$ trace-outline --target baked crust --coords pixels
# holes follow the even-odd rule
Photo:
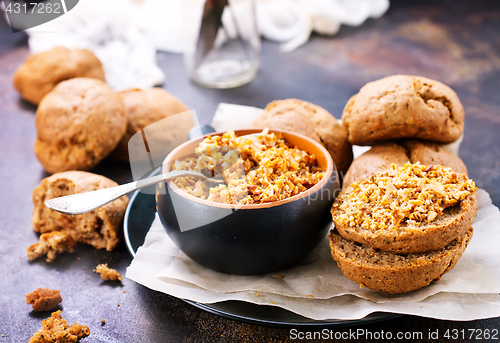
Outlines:
[[[41,184],[33,190],[33,202],[35,207],[32,216],[32,220],[34,231],[42,233],[59,231],[69,236],[74,240],[78,242],[91,245],[99,249],[114,250],[121,240],[123,218],[128,202],[128,198],[124,196],[98,209],[82,215],[66,215],[47,208],[44,203],[47,200],[62,196],[118,186],[117,183],[103,176],[87,172],[77,171],[69,171],[55,174],[42,180]]]
[[[85,325],[80,325],[75,322],[72,326],[68,325],[66,320],[60,316],[61,311],[59,310],[52,313],[50,317],[42,321],[42,329],[40,329],[30,338],[29,343],[72,343],[77,342],[81,339],[90,335],[90,329]]]
[[[63,299],[62,298],[59,290],[53,290],[40,287],[36,290],[26,296],[26,300],[27,304],[31,304],[34,311],[37,312],[41,312],[48,311],[56,309]]]
[[[433,281],[437,281],[447,272],[455,266],[469,243],[473,233],[473,228],[469,227],[464,234],[458,237],[441,249],[427,253],[415,253],[404,255],[378,250],[370,246],[355,243],[344,238],[332,229],[330,233],[330,245],[332,256],[341,270],[348,278],[361,285],[377,291],[384,291],[392,294],[405,293],[425,287]]]
[[[64,233],[59,231],[53,231],[42,234],[39,238],[39,242],[33,244],[27,248],[27,255],[29,260],[34,260],[47,254],[46,262],[53,262],[58,254],[65,253],[63,252],[73,253],[77,245],[75,241],[70,237]]]
[[[392,164],[401,166],[408,162],[413,164],[419,162],[424,165],[440,165],[451,168],[455,172],[462,173],[468,175],[467,168],[461,158],[444,149],[442,145],[428,141],[410,140],[397,140],[399,141],[381,143],[376,145],[353,161],[344,177],[343,190],[344,192],[350,184],[364,179],[380,171],[388,170]]]
[[[109,154],[116,146],[125,132],[127,121],[123,104],[119,97],[103,81],[87,78],[76,78],[60,83],[48,94],[44,98],[37,109],[36,116],[37,137],[34,150],[37,157],[47,172],[52,173],[70,170],[90,170]]]
[[[153,88],[149,89],[131,89],[123,91],[117,93],[122,101],[124,105],[127,118],[127,128],[125,133],[118,144],[115,150],[111,153],[110,158],[121,161],[129,162],[129,141],[131,137],[145,127],[168,117],[184,112],[189,111],[189,108],[177,98],[161,88]],[[176,146],[188,140],[188,135],[189,131],[193,126],[193,120],[190,114],[189,115],[177,116],[175,121],[169,122],[169,127],[165,131],[165,125],[160,125],[156,132],[154,125],[148,127],[148,148],[153,152],[161,148],[162,145],[171,144]]]
[[[360,89],[359,93],[350,98],[343,111],[342,120],[344,126],[348,132],[348,139],[350,143],[360,145],[368,145],[377,141],[401,138],[416,138],[445,143],[455,142],[463,132],[464,122],[464,112],[463,107],[456,93],[449,87],[440,82],[423,77],[406,75],[393,75],[367,84]]]
[[[256,128],[265,128],[287,130],[302,134],[321,143],[330,153],[339,172],[345,173],[352,162],[353,156],[351,144],[347,140],[347,130],[337,121],[333,115],[321,107],[308,102],[296,99],[286,99],[273,101],[267,105],[263,113],[257,117],[249,127]]]
[[[100,264],[95,267],[94,272],[98,273],[103,280],[108,281],[115,281],[117,280],[122,281],[121,273],[114,269],[108,267],[107,263],[105,264]]]
[[[97,79],[105,81],[105,74],[101,63],[97,57],[91,52],[85,49],[69,49],[65,47],[56,47],[50,50],[28,56],[24,62],[19,66],[15,72],[13,82],[15,87],[20,93],[22,98],[34,104],[38,105],[44,96],[52,90],[59,82],[73,78],[80,77],[85,77]]]

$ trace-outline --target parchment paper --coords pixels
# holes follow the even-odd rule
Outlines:
[[[281,307],[308,318],[319,320],[328,319],[360,319],[375,311],[411,314],[441,319],[458,320],[470,320],[500,316],[500,237],[500,211],[493,205],[487,192],[480,189],[478,193],[478,214],[474,223],[474,235],[466,250],[454,269],[443,276],[441,280],[419,290],[404,294],[392,295],[363,288],[343,275],[330,254],[327,237],[301,264],[293,268],[269,274],[254,276],[238,276],[219,273],[200,266],[185,255],[173,244],[156,217],[143,245],[138,250],[136,256],[127,270],[126,277],[149,288],[178,297],[202,303],[213,303],[228,300],[248,301],[257,304]],[[239,117],[250,122],[251,113],[257,113],[258,109],[246,108],[247,114]],[[213,123],[219,131],[228,129],[217,123],[217,115]],[[238,108],[225,107],[231,114]]]

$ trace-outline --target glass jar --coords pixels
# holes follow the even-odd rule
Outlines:
[[[211,88],[231,88],[243,85],[253,80],[258,72],[260,61],[260,37],[256,23],[255,0],[204,0],[200,24],[192,26],[191,34],[187,36],[187,44],[184,55],[186,65],[190,78],[195,82],[203,86]]]

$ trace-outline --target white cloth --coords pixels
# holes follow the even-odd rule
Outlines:
[[[107,82],[113,89],[118,90],[134,87],[145,88],[160,84],[164,81],[164,74],[157,66],[155,52],[159,50],[177,53],[183,52],[185,45],[184,29],[193,22],[200,19],[203,0],[82,0],[70,11],[64,15],[44,24],[28,30],[30,51],[34,53],[44,51],[56,46],[77,47],[86,48],[94,52],[104,65]],[[294,50],[306,42],[313,31],[326,35],[334,35],[339,29],[341,24],[359,25],[370,17],[379,18],[389,7],[389,0],[256,0],[257,23],[262,37],[282,43],[281,50],[286,51]]]

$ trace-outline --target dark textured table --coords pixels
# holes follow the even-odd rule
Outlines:
[[[209,90],[194,85],[187,78],[180,55],[160,53],[157,60],[167,76],[164,87],[196,110],[203,123],[209,123],[218,103],[226,102],[263,107],[274,99],[294,97],[317,103],[339,118],[345,102],[367,82],[388,75],[400,73],[421,75],[440,80],[454,88],[463,102],[466,114],[465,136],[460,153],[476,183],[489,192],[495,205],[500,206],[500,48],[500,3],[496,1],[424,1],[412,2],[394,1],[386,15],[377,20],[369,20],[358,28],[343,27],[338,35],[333,38],[314,36],[306,45],[291,53],[280,53],[276,43],[263,42],[262,65],[257,77],[251,84],[232,90]],[[155,292],[126,279],[120,284],[104,282],[92,271],[98,263],[106,263],[124,273],[132,258],[123,245],[115,252],[99,251],[87,246],[79,245],[75,254],[66,254],[50,264],[43,261],[28,262],[25,249],[38,239],[31,226],[31,192],[46,175],[33,153],[35,134],[34,117],[36,108],[20,99],[12,86],[12,73],[29,53],[24,33],[11,34],[3,20],[0,25],[0,214],[0,286],[0,342],[27,342],[49,313],[35,314],[25,302],[25,295],[41,286],[60,290],[64,299],[62,306],[64,318],[88,325],[93,333],[84,342],[281,342],[291,340],[289,329],[264,327],[226,319],[203,311],[173,297]],[[412,316],[402,316],[388,321],[355,326],[350,329],[364,329],[374,332],[424,332],[423,338],[414,341],[429,341],[426,334],[439,330],[440,341],[452,341],[443,337],[447,329],[465,330],[467,342],[469,330],[500,329],[500,318],[463,322],[442,321]],[[94,171],[123,183],[131,180],[130,166],[105,160]],[[350,328],[332,327],[335,332],[348,332]]]

